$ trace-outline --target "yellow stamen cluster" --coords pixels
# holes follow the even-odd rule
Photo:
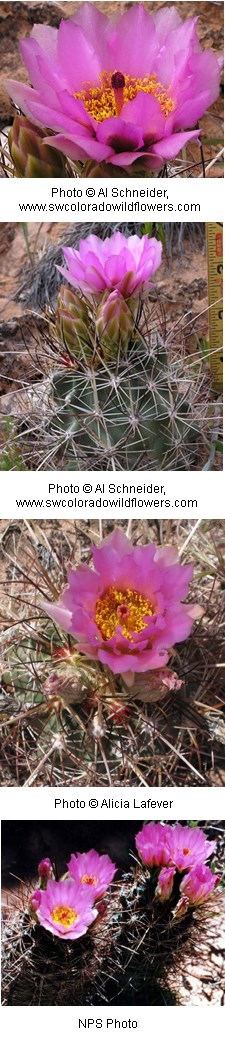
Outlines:
[[[80,882],[84,884],[95,885],[97,885],[98,881],[97,877],[87,875],[83,875],[85,876],[82,876]]]
[[[148,600],[135,590],[127,589],[121,591],[111,586],[98,600],[96,606],[95,620],[104,640],[110,639],[115,633],[117,626],[120,625],[122,630],[122,634],[132,642],[133,639],[131,635],[132,631],[138,633],[145,629],[147,624],[144,620],[145,615],[153,615],[153,609]]]
[[[74,910],[74,909],[69,906],[58,905],[52,910],[51,915],[52,920],[57,924],[59,924],[67,928],[71,927],[78,918],[78,916]]]
[[[98,122],[101,122],[109,117],[118,115],[115,96],[116,94],[112,86],[112,74],[114,77],[116,73],[102,72],[100,78],[98,85],[93,85],[89,82],[84,83],[83,89],[74,94],[74,98],[78,99],[83,101],[87,112]],[[154,96],[157,100],[164,115],[167,116],[174,110],[174,102],[162,85],[157,79],[155,75],[140,77],[132,77],[125,75],[124,78],[125,84],[123,90],[123,103],[133,100],[140,91]]]

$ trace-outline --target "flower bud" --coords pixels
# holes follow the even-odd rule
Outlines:
[[[162,700],[168,695],[168,691],[179,691],[185,681],[179,678],[177,673],[168,667],[164,667],[166,668],[146,671],[144,674],[136,674],[132,690],[132,696],[138,700],[147,703],[154,703]]]
[[[134,325],[134,320],[129,306],[118,290],[115,290],[102,300],[97,310],[96,321],[96,331],[101,344],[104,348],[105,357],[109,359],[115,356],[119,348],[125,351],[132,333]]]
[[[39,907],[41,902],[41,891],[42,890],[38,889],[33,892],[33,893],[30,899],[29,900],[28,906],[30,914],[34,913],[35,914]]]
[[[155,893],[155,897],[158,901],[162,903],[170,899],[173,889],[173,885],[175,873],[175,868],[169,867],[163,867],[159,874],[158,881]]]
[[[46,698],[51,698],[58,694],[60,691],[62,684],[60,675],[54,670],[49,676],[45,682],[43,688]]]
[[[47,135],[47,131],[34,125],[24,116],[20,115],[16,115],[9,132],[8,139],[10,154],[14,164],[16,177],[61,177],[66,176],[66,169],[64,156],[58,151],[42,142]]]
[[[88,311],[87,307],[83,300],[78,296],[74,290],[62,284],[58,297],[56,316],[56,332],[60,343],[67,347],[70,352],[78,356],[82,347],[87,358],[92,354],[93,350],[88,331],[89,324]]]
[[[95,906],[98,912],[98,921],[99,923],[99,919],[103,918],[106,916],[108,909],[107,901],[105,900],[100,898],[95,902]]]
[[[53,874],[53,870],[51,862],[49,858],[45,858],[40,861],[40,862],[38,866],[38,874],[41,881],[41,885],[44,885],[47,881],[47,880],[51,878]]]

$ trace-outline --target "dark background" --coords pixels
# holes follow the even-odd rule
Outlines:
[[[36,875],[38,862],[44,857],[50,857],[56,867],[57,874],[61,875],[66,869],[66,864],[71,853],[87,851],[93,847],[101,854],[107,853],[122,871],[128,869],[131,863],[131,856],[136,853],[135,842],[135,835],[141,828],[145,819],[134,821],[115,820],[67,821],[2,821],[2,884],[9,888],[13,887],[13,875],[28,882]],[[198,821],[198,826],[202,827],[210,839],[217,839],[219,848],[219,836],[221,831],[225,826],[224,822],[208,822]],[[180,822],[185,825],[186,821]]]

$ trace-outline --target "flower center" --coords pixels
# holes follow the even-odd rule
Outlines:
[[[144,621],[144,617],[153,615],[153,608],[149,601],[136,591],[128,588],[122,591],[111,587],[97,600],[96,609],[95,620],[104,640],[109,640],[115,633],[119,624],[121,627],[123,636],[128,638],[132,642],[132,632],[138,633],[145,629],[148,623]]]
[[[58,905],[53,909],[51,913],[51,917],[55,923],[62,925],[66,928],[68,928],[73,925],[73,924],[79,917],[77,913],[70,906],[66,906]]]
[[[112,74],[104,70],[99,77],[99,83],[96,85],[92,85],[88,82],[83,84],[83,89],[73,94],[74,98],[83,101],[86,109],[93,119],[100,123],[104,120],[112,116],[119,116],[125,103],[134,99],[140,91],[154,96],[157,100],[164,115],[167,116],[174,110],[174,102],[155,75],[150,76],[146,75],[142,78],[129,76],[117,71]]]
[[[98,878],[90,875],[84,875],[83,877],[82,875],[80,882],[84,884],[93,885],[95,885],[96,886],[98,882]]]
[[[183,853],[186,857],[187,856],[190,854],[190,850],[187,848],[183,848]]]

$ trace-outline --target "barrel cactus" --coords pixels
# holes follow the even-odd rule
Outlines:
[[[181,391],[180,364],[178,377],[176,361],[171,362],[166,347],[165,338],[160,332],[157,317],[151,309],[152,280],[161,263],[162,255],[162,243],[154,237],[132,235],[127,237],[118,230],[104,240],[92,233],[80,241],[78,249],[63,247],[63,254],[67,267],[57,267],[69,284],[69,288],[63,285],[59,294],[56,316],[56,336],[59,343],[58,357],[60,368],[51,374],[51,397],[54,415],[50,422],[50,432],[55,434],[62,449],[64,463],[78,469],[110,468],[131,470],[141,468],[169,469],[174,466],[183,470],[189,452],[193,453],[196,432],[191,421],[191,412],[185,382],[185,392]],[[60,343],[67,348],[68,358],[60,353]]]
[[[92,326],[89,306],[89,338],[94,346],[91,354],[83,340],[82,331],[76,338],[76,368],[67,367],[64,362],[51,376],[52,415],[50,422],[50,430],[57,437],[59,460],[61,449],[65,460],[65,443],[68,467],[71,461],[75,469],[112,469],[169,469],[173,467],[185,470],[190,454],[192,459],[195,453],[196,427],[192,420],[192,410],[186,391],[180,390],[180,380],[176,371],[176,363],[171,366],[163,339],[156,329],[146,332],[146,325],[148,321],[147,306],[143,303],[130,335],[123,330],[117,334],[117,350],[113,341],[109,360],[110,345],[109,338],[98,339],[98,320],[92,311]],[[65,340],[72,337],[70,321],[70,333],[67,325]],[[124,349],[125,338],[128,344]]]

